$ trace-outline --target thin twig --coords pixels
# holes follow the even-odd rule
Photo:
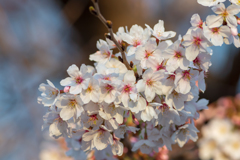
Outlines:
[[[132,70],[132,69],[127,60],[126,57],[125,53],[121,46],[115,38],[113,32],[112,27],[112,23],[111,21],[107,21],[102,15],[99,8],[98,0],[92,0],[93,4],[94,4],[95,10],[97,14],[96,15],[107,28],[110,34],[111,38],[111,39],[115,44],[118,49],[121,53],[123,61],[123,62],[127,68],[128,70]]]

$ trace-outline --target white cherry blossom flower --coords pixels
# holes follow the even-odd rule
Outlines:
[[[119,85],[113,82],[103,81],[101,81],[100,85],[101,95],[100,99],[101,103],[103,101],[107,103],[112,103],[120,94],[119,89]]]
[[[156,38],[152,38],[148,40],[144,46],[141,46],[136,49],[135,58],[140,61],[141,67],[144,69],[146,69],[150,67],[152,63],[154,63],[155,60],[160,58],[160,53],[161,53],[160,49],[157,48]]]
[[[159,40],[165,40],[173,37],[177,34],[175,32],[171,31],[166,31],[165,33],[164,22],[165,21],[159,20],[159,22],[155,25],[153,29],[149,26],[146,24],[145,24],[148,29],[152,32],[153,36],[154,36]]]
[[[239,48],[240,46],[240,40],[238,32],[236,27],[232,27],[231,30],[231,35],[230,36],[225,38],[224,41],[226,44],[232,44],[232,42],[235,46],[235,47]]]
[[[115,73],[123,74],[127,72],[128,71],[126,67],[123,63],[116,59],[113,58],[111,59],[104,65],[108,68],[114,68],[118,70],[114,70],[117,72]]]
[[[110,50],[110,48],[106,41],[100,39],[97,43],[97,48],[100,50],[95,53],[89,56],[91,57],[89,58],[91,61],[95,61],[99,63],[105,63],[111,58],[112,54],[112,50]]]
[[[111,145],[113,155],[116,155],[121,156],[123,153],[123,147],[124,149],[123,145],[119,140],[119,139],[114,138],[112,146]]]
[[[99,114],[104,120],[105,127],[110,130],[116,130],[118,128],[119,124],[119,122],[118,124],[116,120],[111,114],[104,112],[106,111],[101,111],[100,109]]]
[[[67,71],[70,77],[68,77],[60,81],[60,84],[63,86],[71,86],[69,93],[73,94],[77,94],[81,93],[83,89],[87,89],[90,79],[91,75],[88,71],[87,66],[84,64],[82,64],[80,69],[74,64],[70,66]]]
[[[127,43],[131,45],[129,47],[128,45],[127,52],[127,56],[130,56],[134,54],[136,50],[137,47],[145,44],[149,38],[150,38],[151,34],[150,30],[146,28],[147,29],[143,29],[141,26],[135,25],[134,24],[131,28],[129,33],[122,33],[122,39],[127,42]]]
[[[169,107],[167,104],[162,102],[163,103],[156,108],[156,112],[158,115],[158,124],[162,125],[163,126],[167,126],[174,122],[179,121],[180,121],[179,115],[177,110],[174,109]]]
[[[139,113],[141,111],[145,110],[147,105],[147,103],[145,99],[146,98],[144,98],[141,96],[139,94],[136,102],[132,101],[129,101],[128,105],[128,109],[135,113]]]
[[[229,7],[225,8],[225,5],[222,3],[220,3],[212,8],[213,12],[219,15],[215,16],[217,15],[209,15],[206,19],[206,23],[209,28],[213,28],[218,27],[222,25],[224,21],[226,21],[228,26],[231,27],[237,27],[237,20],[235,16],[233,15],[237,15],[240,11],[240,7],[236,5],[230,5]]]
[[[219,2],[224,2],[227,0],[197,0],[198,3],[204,6],[208,6],[209,7],[217,5]]]
[[[99,84],[98,80],[97,80],[93,78],[91,78],[89,82],[88,88],[85,91],[84,89],[80,95],[81,98],[84,104],[86,104],[90,102],[91,101],[95,102],[96,104],[99,100],[99,95],[100,97],[99,89],[100,91]]]
[[[199,14],[195,14],[191,17],[191,21],[190,22],[192,26],[191,28],[193,29],[197,29],[198,28],[203,29],[203,21],[200,17]]]
[[[194,98],[192,94],[191,93],[190,91],[188,94],[183,94],[179,93],[174,90],[170,93],[172,94],[168,94],[165,99],[166,104],[171,107],[173,106],[173,107],[179,111],[181,111],[184,107],[184,102],[186,101],[190,101]]]
[[[111,134],[110,135],[110,130],[108,130],[105,126],[101,125],[100,128],[100,129],[94,131],[92,130],[88,132],[84,133],[82,137],[83,141],[93,141],[93,145],[95,146],[97,150],[102,150],[106,148],[109,144],[112,145],[113,143],[113,138]]]
[[[41,97],[38,98],[44,106],[53,106],[56,102],[60,96],[60,91],[55,87],[51,81],[47,80],[47,83],[49,84],[43,84],[45,83],[40,84],[39,89],[42,93],[41,92]]]
[[[190,92],[191,88],[190,82],[194,80],[194,79],[198,74],[199,72],[196,70],[190,69],[192,70],[188,70],[177,72],[175,82],[175,87],[176,85],[175,91],[177,91],[179,93],[186,94]]]
[[[201,52],[193,61],[193,65],[197,68],[206,72],[207,72],[209,68],[211,65],[211,60],[210,62],[211,56],[209,53],[205,52]]]
[[[179,44],[181,44],[181,40],[177,40],[177,41],[165,50],[165,51],[160,55],[166,59],[168,59],[166,66],[166,70],[169,72],[173,72],[179,67],[183,70],[187,70],[190,63],[189,60],[186,59],[185,54],[185,49]]]
[[[109,104],[105,103],[103,105],[104,112],[109,115],[111,115],[108,117],[112,118],[112,117],[116,120],[118,124],[122,124],[123,122],[123,117],[124,109],[120,107],[119,107],[113,103]]]
[[[213,45],[217,46],[221,46],[223,43],[223,37],[229,37],[231,34],[230,28],[228,26],[224,26],[212,28],[210,28],[205,25],[204,24],[203,29],[204,35],[208,40],[212,42]]]
[[[84,110],[82,106],[83,104],[83,103],[80,98],[81,97],[77,96],[68,94],[67,95],[63,95],[60,99],[59,103],[58,103],[57,107],[62,108],[61,113],[60,111],[60,116],[64,121],[68,120],[73,117],[75,120],[79,118]]]
[[[129,100],[130,101],[136,102],[138,98],[137,91],[137,89],[135,85],[136,81],[136,78],[134,74],[134,71],[128,71],[124,76],[123,83],[120,89],[121,90],[121,94],[120,97],[121,101],[125,107],[128,107]]]
[[[192,122],[191,124],[186,124],[180,127],[174,132],[172,136],[172,140],[177,142],[180,147],[181,147],[190,139],[194,141],[194,143],[197,139],[199,137],[197,136],[197,132],[199,132]]]
[[[145,111],[144,109],[141,113],[141,118],[144,122],[149,121],[151,121],[153,118],[156,119],[158,118],[158,116],[155,110],[156,109],[152,107],[156,107],[162,105],[158,103],[147,103],[147,105],[145,109]]]
[[[43,117],[44,125],[42,126],[42,130],[43,130],[47,127],[49,127],[49,135],[55,138],[60,138],[58,137],[62,136],[66,137],[71,135],[71,131],[69,127],[68,128],[68,123],[61,118],[59,114],[59,110],[55,111],[47,112]]]
[[[157,94],[162,95],[161,89],[162,83],[161,84],[160,80],[163,79],[163,72],[165,71],[158,71],[154,72],[152,69],[148,69],[148,70],[144,72],[143,77],[143,79],[142,79],[137,82],[137,86],[138,92],[143,92],[144,90],[146,97],[147,101],[150,102],[154,99],[156,93]]]
[[[151,67],[152,70],[157,71],[162,70],[166,70],[166,66],[167,60],[166,60],[162,57],[158,59],[157,59],[152,63],[150,67]]]
[[[205,37],[203,34],[203,31],[200,29],[196,29],[198,30],[192,30],[191,34],[188,34],[183,37],[184,41],[182,43],[186,48],[186,57],[189,61],[193,61],[198,55],[201,52],[199,51],[203,52],[206,51],[208,46],[209,46],[209,42]]]
[[[83,122],[84,126],[85,127],[87,128],[92,127],[93,130],[95,130],[99,129],[99,127],[103,122],[103,118],[97,113],[93,113],[89,115],[87,115],[86,113],[82,115],[81,118],[81,122]]]

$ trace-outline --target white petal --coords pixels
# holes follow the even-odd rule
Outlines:
[[[210,28],[213,28],[221,26],[223,23],[223,17],[219,15],[218,16],[214,15],[209,15],[206,19],[207,26]]]
[[[145,83],[142,79],[138,81],[136,85],[138,92],[143,92],[145,89],[146,84]]]
[[[65,107],[67,108],[63,108],[60,113],[60,117],[64,120],[66,120],[64,121],[68,120],[74,116],[75,110],[76,109],[69,107]]]
[[[189,61],[193,61],[198,55],[199,54],[199,50],[198,46],[197,46],[193,44],[191,45],[188,47],[187,46],[186,53],[186,57]]]

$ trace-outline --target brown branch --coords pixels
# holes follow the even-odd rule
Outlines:
[[[128,70],[132,70],[132,69],[127,60],[126,57],[125,53],[123,49],[116,39],[115,40],[114,34],[112,28],[112,22],[108,20],[105,19],[102,15],[99,8],[98,0],[92,0],[92,1],[94,5],[95,9],[90,7],[90,11],[101,20],[101,22],[105,25],[109,32],[111,37],[111,39],[115,44],[118,49],[121,53],[123,61],[123,62],[127,68]]]

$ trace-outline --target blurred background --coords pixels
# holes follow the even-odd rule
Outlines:
[[[96,44],[97,40],[104,39],[104,35],[107,31],[103,24],[97,18],[90,14],[88,9],[91,4],[90,0],[0,0],[0,110],[0,160],[46,160],[50,159],[39,155],[43,152],[43,144],[46,139],[41,129],[43,122],[42,117],[45,113],[46,109],[37,103],[37,98],[40,94],[38,87],[40,83],[46,83],[46,79],[51,80],[56,86],[61,88],[59,82],[67,76],[66,70],[71,64],[75,64],[79,66],[83,63],[88,64],[94,64],[88,60],[89,55],[97,51]],[[128,28],[135,24],[141,25],[143,28],[147,24],[152,27],[157,23],[159,19],[164,20],[166,31],[175,31],[179,34],[184,35],[190,26],[190,19],[193,14],[198,13],[204,21],[207,15],[213,14],[210,8],[199,5],[196,0],[100,0],[100,8],[106,19],[112,20],[114,33],[121,26],[128,26]],[[240,82],[239,78],[240,70],[240,50],[231,45],[228,46],[224,45],[221,47],[213,47],[212,66],[207,81],[207,91],[200,96],[213,102],[223,96],[233,96],[240,92]]]

